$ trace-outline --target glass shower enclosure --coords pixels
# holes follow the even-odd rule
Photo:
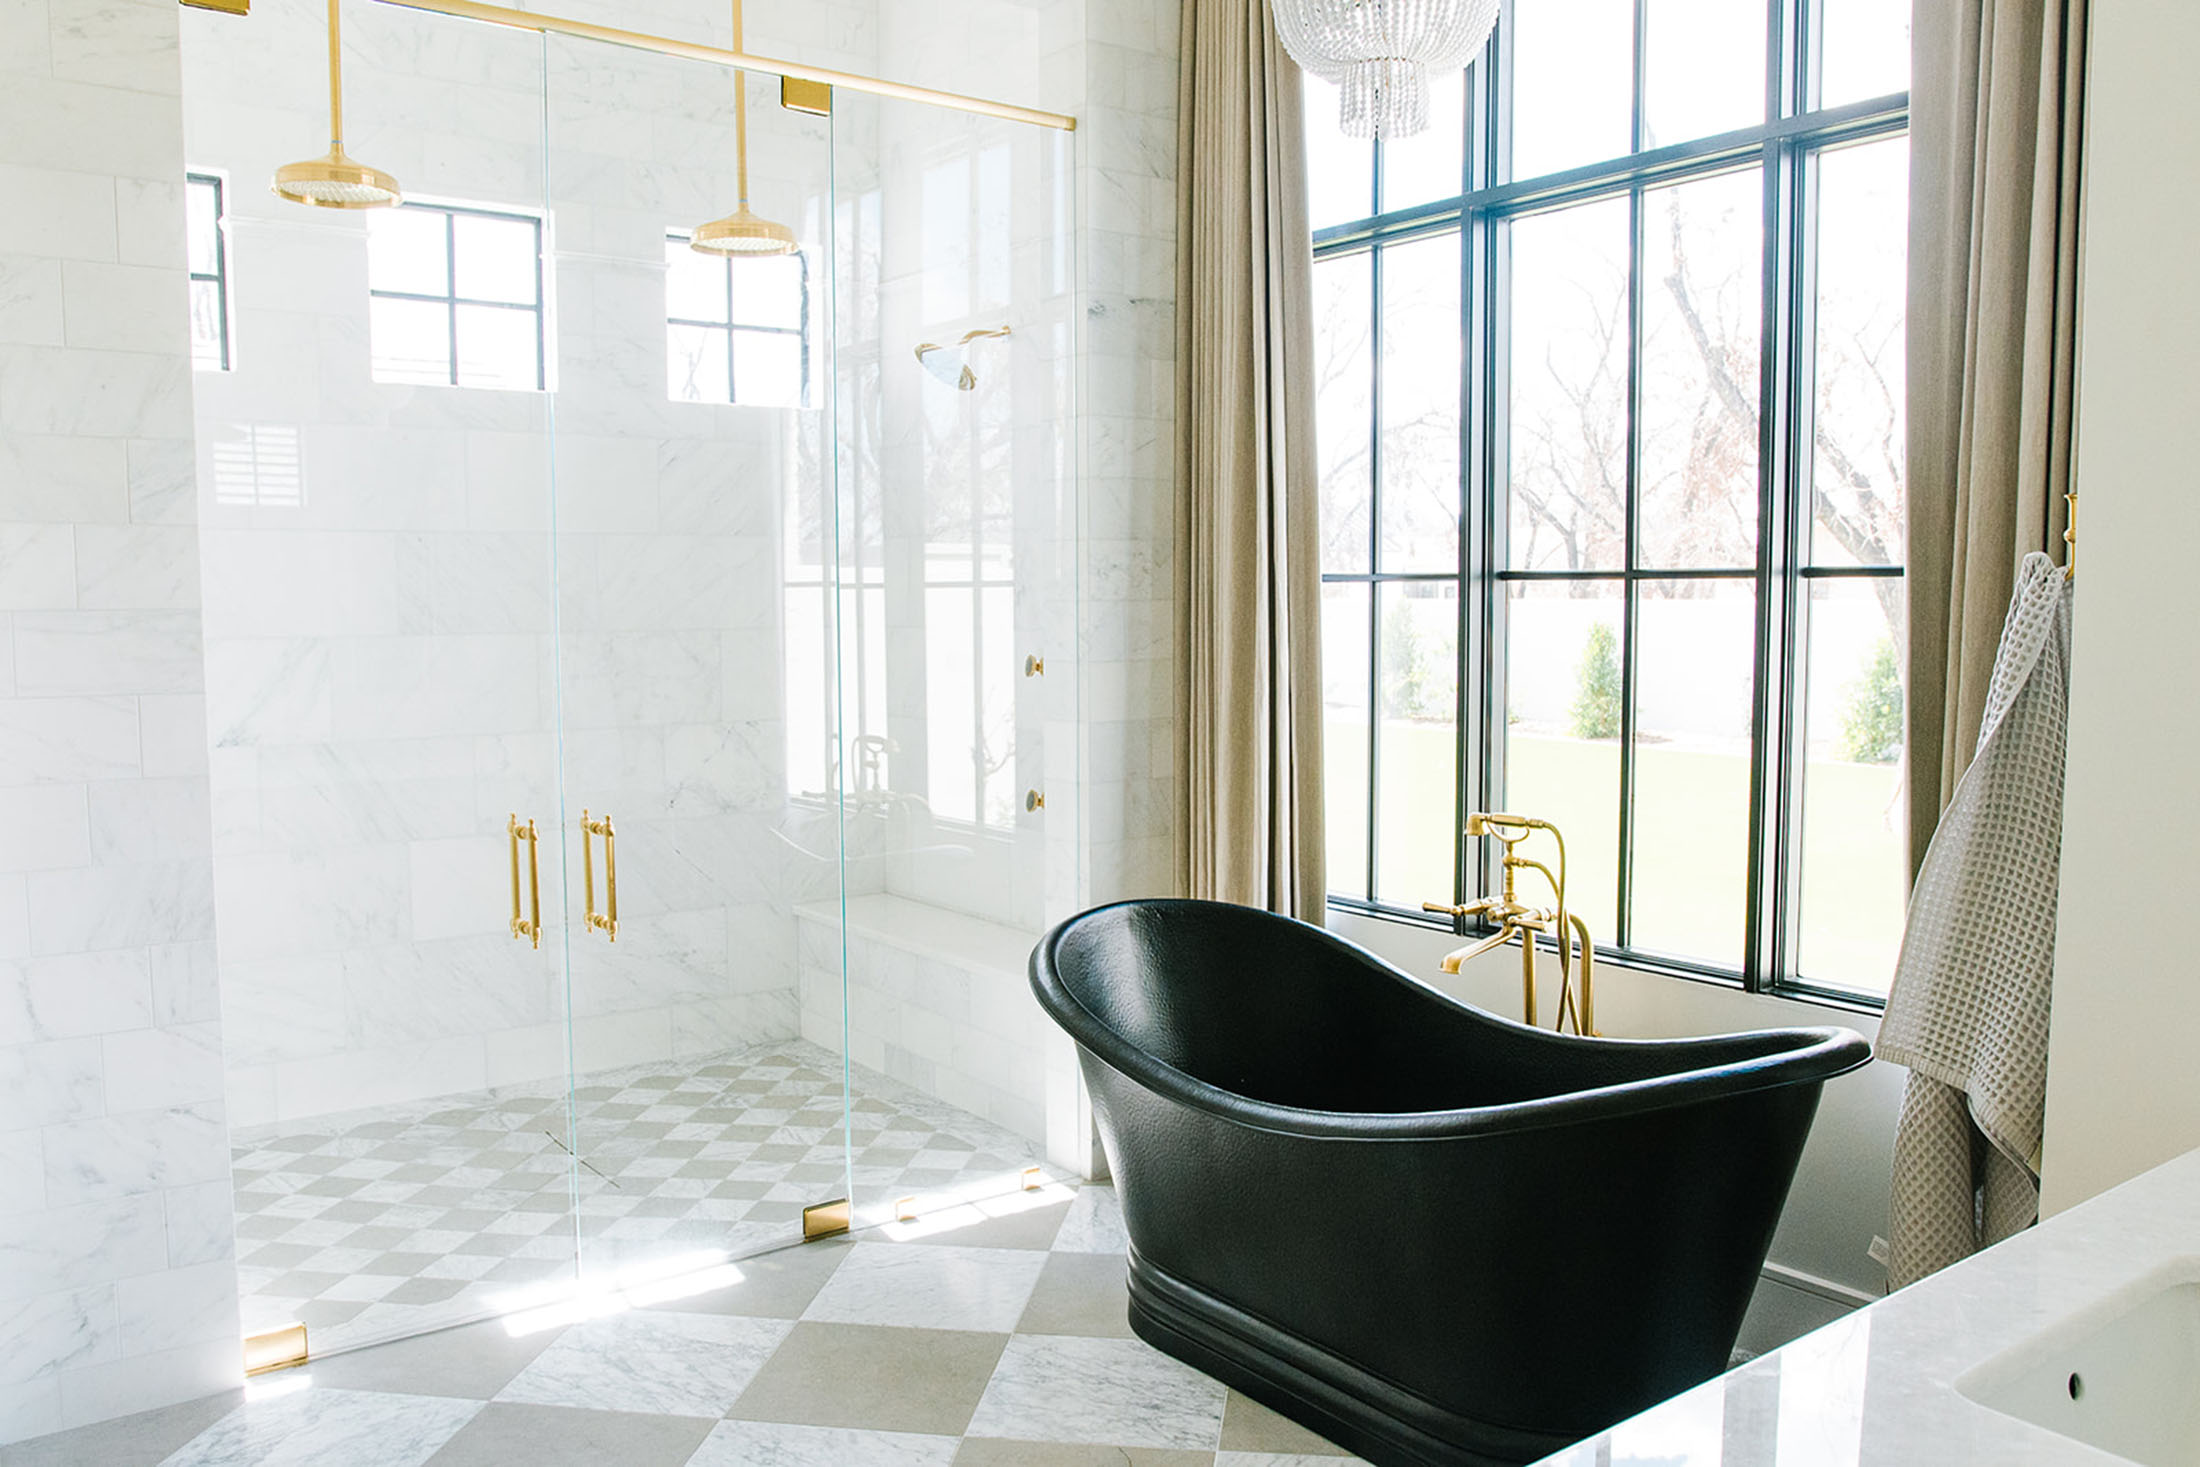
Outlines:
[[[347,147],[402,181],[401,208],[310,211],[263,192],[264,179],[316,136],[317,18],[270,8],[248,23],[185,11],[187,148],[193,173],[220,181],[229,367],[196,378],[220,969],[247,1334],[303,1322],[317,1354],[490,1315],[548,1321],[730,1282],[742,1257],[800,1241],[806,1209],[841,1201],[857,1228],[1021,1192],[1046,1168],[1051,1072],[1017,968],[1034,935],[1077,896],[1076,506],[1069,133],[850,91],[793,96],[708,60],[359,3],[346,12]],[[786,231],[786,252],[742,259],[693,249],[696,229],[745,205]]]

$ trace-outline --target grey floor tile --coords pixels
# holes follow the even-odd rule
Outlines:
[[[490,1403],[429,1460],[429,1467],[534,1467],[679,1467],[688,1462],[712,1427],[705,1418],[637,1414],[551,1406]]]
[[[235,1408],[242,1400],[242,1392],[230,1392],[47,1436],[0,1449],[0,1462],[7,1467],[81,1467],[95,1463],[103,1467],[153,1467]]]
[[[500,1401],[573,1406],[591,1409],[718,1418],[734,1403],[791,1328],[785,1321],[697,1314],[639,1311],[573,1324],[498,1394]]]
[[[1126,1263],[1120,1256],[1101,1254],[1055,1253],[1050,1255],[1015,1331],[1020,1334],[1131,1337],[1127,1311],[1128,1297]]]
[[[489,1400],[557,1338],[553,1330],[513,1338],[501,1321],[493,1321],[436,1332],[379,1346],[315,1358],[309,1367],[316,1386]]]
[[[1362,1461],[1354,1457],[1317,1454],[1267,1453],[1255,1452],[1221,1451],[1214,1456],[1215,1467],[1349,1467]]]
[[[719,1423],[686,1467],[858,1467],[951,1467],[958,1444],[956,1436],[919,1434],[731,1420]]]
[[[165,1459],[163,1467],[420,1467],[482,1408],[479,1402],[437,1397],[348,1391],[313,1387],[240,1405]]]
[[[1226,1388],[1212,1379],[1134,1339],[1018,1335],[1011,1339],[966,1432],[971,1435],[1022,1440],[1149,1446],[1211,1451],[1219,1444]]]
[[[954,1436],[965,1430],[1001,1355],[1005,1334],[891,1327],[804,1321],[795,1325],[786,1341],[745,1390],[728,1415],[742,1419]]]
[[[953,1209],[953,1214],[939,1220],[951,1225],[934,1228],[924,1226],[930,1219],[919,1219],[917,1224],[902,1231],[890,1228],[878,1230],[891,1240],[959,1246],[1041,1250],[1050,1248],[1074,1200],[1067,1198],[1037,1207],[1013,1210],[1014,1194],[1000,1202]]]
[[[954,1467],[1205,1467],[1216,1460],[1213,1453],[1205,1451],[1082,1443],[1062,1443],[974,1438],[966,1438],[954,1460]]]
[[[1337,1458],[1350,1456],[1344,1449],[1329,1442],[1326,1438],[1233,1389],[1228,1394],[1220,1445],[1223,1451]]]
[[[1046,1254],[1026,1250],[935,1245],[911,1246],[858,1241],[803,1314],[805,1319],[928,1328],[962,1329],[1009,1333],[1022,1313],[1045,1262]]]
[[[807,1243],[741,1259],[734,1266],[741,1280],[700,1294],[683,1297],[652,1307],[679,1312],[737,1315],[762,1318],[798,1319],[853,1246],[846,1240],[838,1239]]]

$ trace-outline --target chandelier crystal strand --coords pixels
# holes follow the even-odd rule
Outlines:
[[[1272,0],[1279,36],[1287,52],[1302,68],[1340,88],[1339,126],[1344,135],[1360,138],[1405,137],[1424,131],[1428,124],[1429,73],[1459,70],[1482,48],[1497,18],[1500,0]]]

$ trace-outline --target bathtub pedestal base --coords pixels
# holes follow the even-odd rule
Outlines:
[[[1380,1467],[1519,1467],[1568,1445],[1570,1439],[1477,1422],[1406,1391],[1350,1361],[1253,1316],[1150,1263],[1133,1249],[1129,1261],[1129,1322],[1140,1339],[1235,1388]]]

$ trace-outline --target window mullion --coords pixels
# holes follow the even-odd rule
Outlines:
[[[1367,777],[1365,874],[1367,898],[1373,902],[1377,897],[1382,699],[1381,591],[1376,575],[1382,568],[1380,556],[1383,457],[1381,437],[1383,372],[1382,271],[1384,252],[1377,248],[1370,250],[1368,306],[1369,316],[1369,422],[1368,517],[1366,551],[1370,577],[1368,597],[1369,690],[1367,712]]]
[[[1615,877],[1615,943],[1622,948],[1632,945],[1632,882],[1638,674],[1641,537],[1640,532],[1641,439],[1643,383],[1642,360],[1644,296],[1643,287],[1645,193],[1639,185],[1629,193],[1627,312],[1627,374],[1624,483],[1624,578],[1621,595],[1621,670],[1616,872]],[[1638,58],[1641,36],[1638,2]],[[1640,117],[1638,84],[1637,122]]]

